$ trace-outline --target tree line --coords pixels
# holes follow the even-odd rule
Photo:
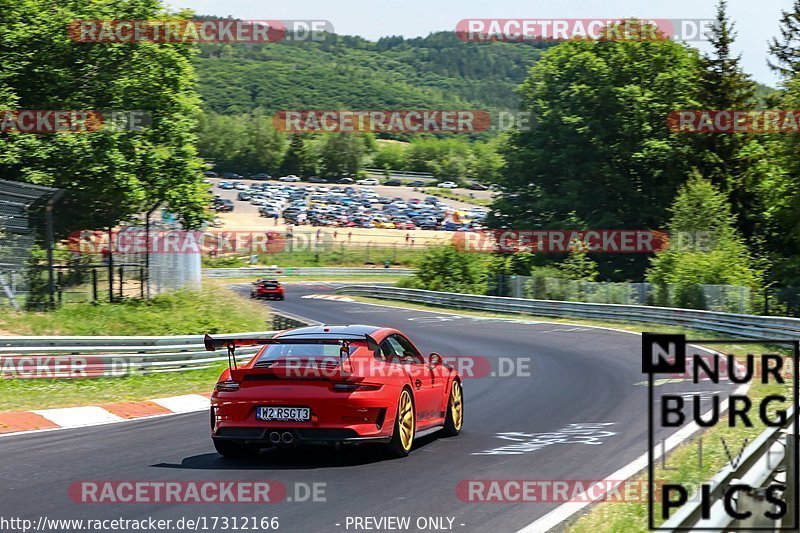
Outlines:
[[[499,152],[506,161],[496,182],[502,193],[495,203],[491,221],[494,226],[533,229],[573,228],[578,229],[667,229],[672,233],[706,231],[716,236],[711,249],[671,250],[651,256],[643,254],[588,254],[601,280],[684,284],[688,295],[700,284],[739,284],[758,289],[768,284],[800,285],[800,200],[797,190],[800,168],[797,134],[773,133],[688,133],[671,131],[665,118],[675,110],[753,110],[763,106],[778,109],[798,109],[800,99],[800,0],[782,14],[781,35],[772,39],[770,64],[781,76],[780,88],[767,96],[742,69],[739,56],[731,51],[737,33],[727,14],[727,3],[723,0],[717,3],[716,19],[708,34],[711,50],[704,54],[689,46],[669,40],[651,41],[569,41],[548,49],[532,67],[520,90],[523,108],[538,118],[530,131],[514,131]],[[535,258],[507,259],[500,271],[528,275],[532,269],[561,265],[567,258]]]
[[[254,174],[263,173],[274,175],[323,176],[327,178],[354,177],[362,176],[364,168],[428,172],[440,179],[490,181],[495,180],[503,163],[500,151],[503,139],[499,137],[473,141],[455,132],[443,137],[431,135],[411,136],[409,141],[382,139],[371,133],[286,134],[275,129],[271,118],[258,110],[254,114],[222,115],[211,112],[203,114],[200,120],[198,150],[216,170]]]

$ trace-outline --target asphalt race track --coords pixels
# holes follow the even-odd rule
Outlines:
[[[351,447],[336,451],[325,448],[306,450],[267,450],[257,461],[243,462],[224,460],[215,453],[209,435],[208,413],[203,412],[88,428],[39,433],[0,438],[2,488],[0,492],[0,515],[39,518],[172,518],[277,516],[281,531],[355,531],[347,517],[410,517],[412,532],[419,517],[451,517],[453,531],[516,531],[561,504],[557,502],[495,503],[461,501],[457,488],[463,480],[601,480],[646,452],[647,388],[642,385],[640,338],[632,334],[552,323],[524,323],[494,319],[481,319],[306,297],[331,292],[330,285],[286,285],[286,301],[269,303],[276,309],[330,324],[358,323],[391,326],[403,330],[426,354],[434,350],[446,356],[479,356],[488,359],[493,371],[500,369],[499,359],[530,361],[529,374],[511,377],[491,376],[464,379],[465,421],[461,436],[441,439],[433,435],[418,440],[409,458],[386,461],[378,450],[367,447]],[[72,483],[87,480],[162,481],[213,480],[272,480],[284,483],[292,500],[304,495],[303,484],[323,484],[325,501],[287,501],[271,504],[88,504],[72,502],[67,492]],[[673,390],[713,389],[685,382],[665,385]],[[237,288],[246,295],[248,287]]]

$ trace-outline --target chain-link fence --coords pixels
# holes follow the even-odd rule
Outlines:
[[[53,305],[55,300],[55,273],[53,269],[52,245],[53,237],[53,222],[52,207],[61,195],[60,190],[14,181],[0,180],[0,306],[10,306],[16,309],[30,307],[32,303]],[[31,299],[33,293],[39,294],[41,298]],[[41,256],[33,257],[39,251]]]
[[[760,314],[763,310],[764,303],[762,294],[747,287],[724,285],[694,285],[688,286],[672,284],[661,286],[648,283],[606,282],[593,282],[534,276],[498,276],[491,285],[489,294],[520,298],[612,304],[643,305],[689,308],[748,314],[753,313]]]

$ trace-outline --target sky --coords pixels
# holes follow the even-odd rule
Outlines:
[[[278,2],[266,0],[164,0],[172,8],[190,8],[200,15],[229,16],[243,19],[330,20],[337,34],[356,35],[372,40],[391,35],[410,37],[424,36],[436,31],[453,30],[459,20],[472,18],[547,19],[582,19],[636,17],[647,19],[710,19],[714,17],[716,0],[554,0],[546,2],[526,0],[297,0]],[[741,54],[743,67],[756,81],[775,87],[779,80],[767,67],[768,41],[778,33],[781,10],[790,10],[793,0],[729,0],[728,13],[735,24],[738,36],[735,46],[737,52]],[[692,43],[702,50],[703,43]]]

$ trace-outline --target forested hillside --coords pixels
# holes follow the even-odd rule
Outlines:
[[[323,42],[203,45],[195,62],[199,79],[199,88],[206,110],[228,115],[248,113],[259,107],[268,113],[279,109],[304,108],[335,108],[390,109],[394,107],[516,109],[519,101],[515,90],[548,43],[535,43],[527,45],[504,43],[466,43],[458,40],[453,32],[440,32],[421,38],[386,37],[374,42],[359,37],[328,35]]]

